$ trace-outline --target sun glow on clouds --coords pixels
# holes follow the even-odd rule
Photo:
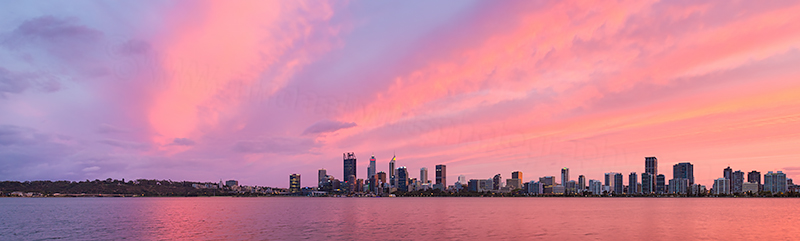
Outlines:
[[[206,180],[235,178],[249,184],[284,186],[289,172],[313,178],[320,167],[339,178],[342,152],[354,151],[363,158],[371,152],[383,163],[396,151],[400,165],[415,168],[447,163],[450,175],[469,174],[467,178],[485,178],[521,169],[529,177],[555,175],[563,165],[591,179],[601,179],[604,172],[643,172],[643,156],[658,155],[663,171],[676,162],[694,162],[697,182],[709,185],[729,163],[734,169],[783,170],[798,176],[796,141],[799,135],[800,77],[800,5],[795,1],[754,2],[742,1],[511,1],[503,3],[467,2],[446,13],[400,10],[376,4],[278,1],[201,2],[161,7],[160,26],[151,26],[118,9],[129,26],[123,29],[154,28],[163,34],[136,36],[138,46],[148,46],[166,77],[157,87],[146,73],[134,73],[138,81],[115,85],[114,80],[60,84],[84,88],[113,109],[86,109],[59,90],[48,94],[64,100],[66,112],[25,115],[18,109],[49,110],[43,101],[31,101],[39,92],[14,86],[35,86],[38,82],[14,76],[31,76],[29,69],[45,69],[38,60],[65,61],[56,41],[48,42],[49,57],[6,44],[1,47],[23,67],[7,66],[0,79],[0,108],[15,114],[0,117],[1,123],[32,123],[28,127],[5,126],[9,135],[0,135],[1,144],[15,148],[0,151],[0,156],[18,156],[22,153],[53,153],[59,157],[29,154],[17,159],[54,167],[37,173],[1,168],[0,175],[20,179],[55,178],[44,175],[65,168],[72,174],[57,178],[104,178],[111,174],[137,177]],[[95,16],[70,16],[69,28],[104,33],[116,31],[84,19],[103,18]],[[105,63],[86,61],[63,66],[103,70]],[[3,30],[3,40],[25,38],[13,34],[20,23]],[[29,21],[27,26],[58,31],[58,26],[33,26],[38,21]],[[64,19],[55,11],[53,17],[29,16],[29,19]],[[427,3],[426,9],[449,9],[434,3]],[[359,177],[365,176],[366,161],[359,165]],[[45,117],[63,121],[42,122]],[[124,114],[125,119],[107,117]]]

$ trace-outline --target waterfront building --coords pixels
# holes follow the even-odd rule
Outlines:
[[[731,167],[729,166],[723,170],[723,178],[727,179],[728,181],[729,187],[730,189],[728,193],[732,193],[733,189],[732,187],[733,171]]]
[[[742,186],[742,193],[748,193],[755,194],[759,193],[759,186],[761,186],[757,183],[748,182],[744,182]]]
[[[641,189],[643,194],[649,194],[654,193],[655,189],[654,184],[654,179],[652,174],[648,173],[642,173],[642,187]]]
[[[405,166],[402,166],[396,170],[396,177],[397,187],[398,191],[407,192],[409,191],[408,187],[409,177],[408,172]]]
[[[629,185],[628,183],[629,188],[627,193],[632,194],[637,194],[641,191],[638,190],[638,176],[636,172],[631,172],[629,175]]]
[[[613,178],[613,173],[605,173],[604,176],[604,186],[609,186],[614,185],[611,182],[611,181]]]
[[[786,175],[780,171],[776,173],[770,171],[764,175],[764,185],[763,190],[768,191],[774,194],[779,193],[783,193],[787,192],[787,182]]]
[[[319,169],[318,172],[318,187],[321,188],[323,187],[326,182],[327,184],[328,179],[327,177],[327,173],[326,169]]]
[[[458,182],[462,184],[467,184],[466,177],[465,175],[459,175],[458,178]]]
[[[584,192],[586,189],[586,180],[584,175],[579,175],[578,180],[578,191],[580,192]]]
[[[389,181],[389,187],[395,188],[396,186],[396,172],[395,174],[396,168],[395,169],[396,161],[396,156],[393,156],[389,163],[389,175],[388,173]]]
[[[553,187],[553,194],[565,194],[565,187],[561,185],[557,185]]]
[[[652,192],[656,192],[657,191],[656,184],[658,172],[658,161],[656,157],[645,157],[645,172],[643,173],[647,173],[650,174],[651,179],[648,179],[652,182],[645,185],[643,182],[643,186],[649,186],[653,187],[649,190]],[[644,175],[642,175],[643,177],[644,179]]]
[[[656,193],[660,193],[658,194],[665,193],[666,191],[665,181],[665,176],[662,174],[658,174],[656,177]]]
[[[441,190],[446,190],[447,185],[446,176],[446,165],[442,164],[435,166],[436,170],[436,175],[435,180],[436,182],[434,187],[435,189],[437,188]]]
[[[357,173],[356,168],[357,166],[355,153],[351,152],[348,153],[343,153],[343,177],[345,178],[345,182],[349,186],[353,186],[348,188],[352,189],[350,191],[354,191],[355,187],[355,182],[357,178]]]
[[[373,154],[370,159],[370,160],[367,173],[367,177],[368,179],[373,177],[376,173],[376,159],[374,155],[375,154]]]
[[[589,180],[589,192],[590,192],[595,195],[602,195],[602,188],[603,186],[601,181],[592,179],[593,180]]]
[[[578,193],[578,185],[576,181],[574,180],[570,180],[565,184],[567,185],[564,185],[566,194],[567,193],[572,194]]]
[[[670,180],[669,181],[669,192],[667,193],[674,194],[688,194],[690,186],[689,181],[689,179],[685,178],[674,178]]]
[[[719,178],[714,181],[713,190],[713,194],[718,195],[725,195],[730,194],[729,179],[722,177],[724,178]]]
[[[680,163],[673,165],[673,179],[682,178],[688,179],[689,183],[689,185],[694,184],[693,166],[692,164],[688,162],[683,162],[685,163]]]
[[[492,179],[493,183],[492,190],[500,190],[501,185],[500,181],[501,183],[502,177],[501,179],[501,174],[496,174]]]
[[[624,193],[623,179],[623,175],[620,173],[614,173],[614,188],[612,189],[615,194],[620,194]]]
[[[225,186],[231,187],[235,187],[239,185],[237,180],[228,180],[225,182]]]
[[[527,193],[531,195],[536,195],[541,194],[541,185],[539,184],[540,183],[535,181],[531,181],[527,183]]]
[[[733,172],[731,180],[732,189],[732,193],[743,193],[744,174],[745,173],[740,170],[736,170],[738,171]]]
[[[566,185],[566,183],[570,180],[569,175],[569,168],[565,167],[561,169],[561,183],[562,185]]]
[[[553,192],[553,188],[556,184],[555,180],[556,180],[554,176],[544,176],[546,177],[541,177],[539,180],[540,185],[542,185],[542,190],[541,194],[552,194]]]
[[[760,172],[754,170],[748,173],[747,183],[748,182],[753,183],[757,183],[758,185],[758,192],[762,191],[763,186],[760,184],[762,184],[761,180],[761,176]]]
[[[299,193],[301,188],[301,175],[299,174],[291,174],[289,179],[289,188],[291,193]]]
[[[420,170],[420,179],[419,177],[420,182],[424,183],[428,183],[428,169],[426,167],[422,167]]]
[[[521,183],[525,182],[523,180],[523,173],[520,171],[515,171],[513,172],[512,173],[512,179],[519,179]]]
[[[507,179],[506,182],[506,186],[511,190],[517,189],[521,189],[522,187],[522,183],[520,179],[517,179],[513,178],[511,179]]]

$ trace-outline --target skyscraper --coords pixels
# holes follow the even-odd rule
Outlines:
[[[496,174],[493,178],[493,183],[492,190],[500,190],[501,185],[500,183],[502,179],[501,176],[501,174]]]
[[[374,155],[372,155],[370,159],[370,162],[368,168],[367,177],[368,179],[373,177],[376,173],[376,159]]]
[[[291,174],[290,177],[290,183],[289,188],[291,193],[299,193],[300,191],[301,185],[300,181],[301,179],[301,175],[299,174]]]
[[[446,165],[442,164],[435,166],[436,172],[436,183],[435,183],[440,190],[446,190],[447,186],[446,175]]]
[[[388,177],[389,175],[389,186],[392,187],[396,187],[396,170],[395,168],[396,156],[393,156],[389,163],[389,172]]]
[[[408,182],[409,176],[406,167],[402,166],[402,167],[398,168],[396,177],[397,187],[399,191],[408,192]]]
[[[622,194],[624,186],[623,185],[623,175],[620,173],[615,173],[614,176],[614,187],[613,192],[617,194]]]
[[[565,167],[561,169],[561,184],[565,186],[570,179],[569,178],[569,169],[566,167]]]
[[[679,163],[674,165],[673,168],[673,179],[682,178],[688,179],[689,181],[689,185],[693,185],[694,183],[693,166],[691,163],[685,162],[683,163]]]
[[[764,175],[764,185],[763,190],[771,192],[772,194],[783,193],[787,192],[787,182],[786,175],[780,171],[776,173],[770,171]]]
[[[731,179],[732,193],[742,193],[743,191],[744,174],[745,173],[740,170],[734,171]]]
[[[629,175],[629,184],[628,193],[631,194],[635,194],[639,193],[638,188],[638,177],[636,172],[631,172]]]
[[[356,158],[355,153],[352,152],[348,153],[344,153],[343,156],[343,161],[344,165],[343,172],[343,178],[345,178],[345,182],[349,185],[354,185],[355,181],[357,177],[356,164]]]
[[[732,193],[733,188],[732,187],[732,180],[733,172],[729,165],[728,167],[724,169],[723,173],[723,177],[728,180],[728,185],[729,189],[727,193],[728,194]]]
[[[666,183],[665,176],[662,174],[660,174],[656,176],[656,193],[665,193],[666,191]]]
[[[520,183],[524,183],[523,178],[523,173],[520,171],[516,171],[512,172],[512,179],[519,179],[520,181]]]
[[[747,181],[751,183],[757,183],[758,185],[758,190],[759,192],[762,191],[763,186],[762,188],[761,176],[760,172],[754,170],[750,172],[749,171]]]
[[[467,181],[465,175],[459,175],[458,178],[458,182],[462,184],[467,184]]]
[[[658,162],[656,157],[646,157],[645,160],[645,173],[648,173],[654,175],[652,176],[657,176],[658,174],[658,170],[657,172],[658,166]]]
[[[723,177],[724,178],[719,178],[714,181],[713,190],[713,194],[718,195],[723,194],[725,195],[730,194],[729,179],[727,179]]]
[[[428,182],[428,169],[426,167],[422,167],[420,170],[420,179],[419,179],[422,184],[423,182],[423,184]]]
[[[653,174],[647,173],[642,173],[642,193],[645,194],[650,194],[654,192],[655,191]]]
[[[327,183],[328,178],[327,177],[327,173],[326,169],[319,169],[318,172],[318,187],[322,188],[321,187],[325,184],[323,183]]]
[[[586,184],[586,180],[584,175],[579,175],[578,180],[578,192],[582,192],[587,189]]]

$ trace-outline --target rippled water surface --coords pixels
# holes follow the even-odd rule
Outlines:
[[[751,240],[784,240],[800,238],[800,199],[716,198],[400,198],[315,198],[293,197],[247,198],[219,197],[188,197],[184,198],[0,198],[0,240],[62,239],[123,239],[146,240],[205,239],[239,240],[348,239],[513,239],[581,239],[618,240],[622,239],[651,240],[706,239]]]

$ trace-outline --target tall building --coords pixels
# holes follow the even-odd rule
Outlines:
[[[389,179],[389,186],[392,187],[396,187],[396,171],[395,167],[396,161],[396,156],[393,156],[389,163],[389,175],[388,173]]]
[[[368,179],[373,177],[376,173],[376,159],[374,155],[372,155],[370,159],[370,162],[368,168],[367,177]]]
[[[770,171],[764,175],[764,185],[763,190],[768,191],[774,194],[779,193],[787,193],[787,182],[786,175],[779,170],[776,174]]]
[[[751,183],[757,183],[758,185],[758,192],[762,191],[763,186],[762,188],[761,176],[760,172],[754,170],[750,172],[749,171],[747,181]]]
[[[515,171],[513,172],[512,173],[512,179],[519,179],[521,183],[524,183],[523,178],[523,173],[520,171]]]
[[[726,194],[724,195],[730,194],[729,179],[722,177],[724,178],[719,178],[714,180],[713,190],[713,194],[717,195]]]
[[[436,175],[435,179],[437,187],[441,189],[442,190],[446,190],[447,186],[446,177],[446,165],[442,164],[435,166],[436,170]]]
[[[409,191],[408,186],[409,176],[406,167],[403,166],[399,168],[398,167],[396,177],[397,187],[399,191],[407,192]]]
[[[642,193],[645,194],[650,194],[655,192],[654,181],[653,175],[649,173],[642,173]]]
[[[614,187],[613,192],[617,194],[622,194],[623,192],[623,175],[620,173],[615,173],[614,176]]]
[[[428,182],[428,169],[426,167],[422,167],[420,170],[420,179],[419,179],[422,184],[423,182],[423,184]]]
[[[328,181],[326,169],[319,169],[318,172],[318,187],[322,188],[321,187]]]
[[[662,174],[660,174],[656,176],[656,192],[659,193],[664,193],[666,192],[665,187],[665,176]]]
[[[570,179],[569,178],[569,168],[565,167],[561,169],[561,184],[565,186]]]
[[[381,185],[379,186],[384,186],[380,184],[386,184],[387,180],[387,176],[385,172],[380,172],[376,173],[376,178],[375,178],[377,183],[376,186]]]
[[[685,162],[684,163],[680,163],[673,165],[673,179],[682,178],[688,179],[689,181],[689,185],[695,184],[694,183],[693,166],[691,163]]]
[[[236,186],[238,186],[238,181],[236,180],[228,180],[225,182],[225,186],[231,187]]]
[[[465,175],[459,175],[458,178],[458,182],[462,184],[467,184],[467,181]]]
[[[493,178],[492,180],[493,182],[492,190],[500,190],[501,185],[500,183],[502,179],[501,176],[501,174],[496,174]]]
[[[584,175],[579,175],[578,180],[578,186],[579,192],[582,192],[587,189],[586,184],[586,180]]]
[[[290,179],[289,188],[291,193],[298,193],[300,192],[301,184],[301,175],[299,174],[292,174],[290,175]]]
[[[656,157],[645,157],[645,173],[648,173],[654,175],[652,176],[657,176],[658,174],[658,162]]]
[[[690,185],[688,179],[686,178],[674,178],[670,180],[669,181],[669,192],[667,193],[674,194],[688,194]]]
[[[635,194],[639,193],[638,186],[638,177],[636,172],[631,172],[629,175],[629,185],[628,193],[631,194]]]
[[[343,178],[345,178],[345,182],[349,185],[353,185],[353,188],[357,177],[356,164],[356,157],[354,153],[352,152],[348,152],[350,153],[344,153],[343,156]]]
[[[613,173],[605,173],[604,176],[604,186],[609,186],[613,185],[611,181],[613,178]]]
[[[743,193],[744,172],[740,171],[742,170],[738,170],[734,172],[733,172],[731,180],[732,192],[733,193]]]
[[[601,195],[603,190],[602,189],[602,184],[599,180],[595,180],[591,179],[593,180],[589,180],[589,184],[588,188],[589,192],[590,192],[595,195]]]
[[[541,177],[539,180],[540,185],[542,186],[542,190],[541,194],[552,194],[553,192],[553,188],[556,184],[556,180],[554,176],[544,176],[546,177]]]
[[[729,166],[723,170],[723,177],[728,180],[729,189],[728,194],[732,193],[732,183],[733,171]]]

